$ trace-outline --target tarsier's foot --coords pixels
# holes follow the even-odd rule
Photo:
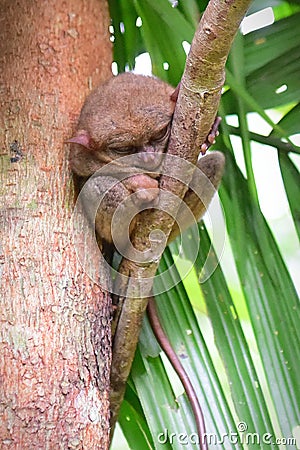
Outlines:
[[[180,217],[180,223],[184,226],[180,230],[176,220],[174,224],[168,242],[170,242],[174,239],[187,228],[200,219],[206,211],[220,183],[224,169],[225,161],[224,155],[220,151],[215,151],[199,159],[197,166],[199,168],[195,170],[190,186],[184,198],[184,202],[192,213],[194,219],[191,223],[191,216],[186,212],[185,208],[180,208],[177,215]]]
[[[203,155],[205,154],[209,147],[215,143],[215,140],[216,138],[219,134],[218,128],[221,121],[222,120],[221,117],[217,116],[207,137],[205,141],[201,146],[201,148],[200,150]]]

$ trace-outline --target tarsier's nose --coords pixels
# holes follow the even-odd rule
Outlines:
[[[161,150],[159,151],[154,147],[156,146],[149,145],[145,145],[139,153],[138,155],[140,162],[141,166],[144,168],[150,169],[152,170],[157,168],[160,164],[162,160],[162,154]]]

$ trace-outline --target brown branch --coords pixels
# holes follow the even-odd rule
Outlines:
[[[185,184],[177,180],[183,175],[180,171],[180,164],[169,167],[164,167],[164,172],[171,176],[161,176],[160,188],[173,193],[178,198],[183,198],[193,174],[193,164],[196,163],[201,145],[206,139],[217,112],[218,107],[225,76],[225,65],[232,42],[240,24],[251,2],[250,0],[211,0],[202,18],[193,40],[181,84],[173,120],[172,129],[168,150],[168,155],[174,155],[192,163],[185,173]],[[153,279],[160,259],[155,253],[150,263],[138,264],[128,259],[123,259],[119,272],[129,277],[129,282],[120,282],[121,295],[119,299],[120,310],[113,348],[113,357],[111,381],[111,389],[112,429],[115,424],[133,359],[140,332],[143,317],[151,291]],[[153,230],[161,229],[165,236],[169,236],[174,220],[170,215],[165,213],[161,210],[146,210],[141,213],[132,240],[133,246],[142,253],[149,248],[149,241],[148,237]],[[174,205],[169,205],[168,210],[172,209],[175,215],[178,208],[178,202],[174,200]],[[165,164],[169,163],[166,158]]]

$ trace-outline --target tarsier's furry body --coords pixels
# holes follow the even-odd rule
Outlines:
[[[134,192],[132,202],[139,206],[143,205],[155,207],[159,198],[159,174],[155,173],[159,168],[168,143],[175,103],[171,96],[174,91],[172,87],[158,79],[126,73],[113,78],[97,88],[88,96],[81,111],[76,134],[70,141],[72,145],[70,156],[71,169],[83,182],[97,171],[112,162],[112,170],[93,179],[87,201],[93,203],[97,203],[97,197],[108,189],[116,179],[121,180],[104,197],[95,219],[95,227],[100,239],[112,246],[111,221],[116,208]],[[198,166],[205,175],[194,177],[191,184],[203,183],[203,202],[189,189],[184,199],[195,215],[196,219],[200,218],[218,186],[223,172],[224,156],[218,152],[214,152],[200,159]],[[195,393],[186,387],[189,398],[193,406],[197,424],[200,420],[196,405]],[[127,155],[134,155],[133,166],[124,165],[117,159]],[[186,375],[178,359],[173,363],[177,372]],[[167,352],[170,345],[164,335],[162,345]],[[171,236],[171,240],[180,232],[175,224]],[[133,219],[129,227],[129,236],[136,223]],[[153,314],[153,307],[149,314]],[[141,170],[145,173],[136,173]],[[151,322],[155,325],[155,320]]]

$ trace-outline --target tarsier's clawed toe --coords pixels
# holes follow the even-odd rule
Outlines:
[[[209,147],[215,143],[215,140],[216,138],[219,134],[218,128],[221,121],[222,120],[221,117],[217,116],[207,137],[205,141],[201,146],[201,153],[204,155],[209,148]]]

